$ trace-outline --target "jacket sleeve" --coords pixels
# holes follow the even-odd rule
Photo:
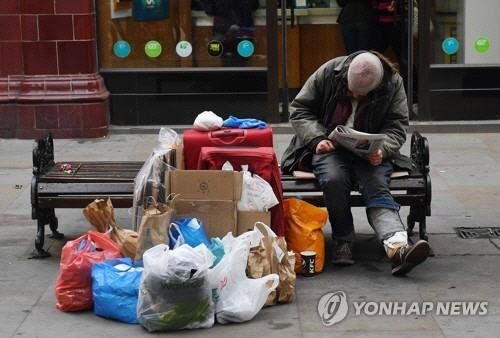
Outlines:
[[[327,138],[326,129],[320,120],[323,98],[325,94],[324,91],[327,67],[328,63],[321,67],[314,73],[310,77],[306,82],[290,106],[290,122],[302,144],[309,148],[310,150],[315,151],[316,145],[322,140]]]
[[[407,100],[401,76],[398,73],[396,76],[395,93],[389,106],[389,111],[387,112],[385,121],[382,126],[380,132],[386,135],[382,150],[384,158],[392,158],[399,150],[405,142],[409,124],[409,117]]]

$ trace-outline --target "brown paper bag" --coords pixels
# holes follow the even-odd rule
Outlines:
[[[144,211],[139,228],[139,236],[137,248],[135,256],[136,260],[142,259],[143,253],[148,249],[159,244],[169,244],[168,231],[168,227],[174,218],[174,209],[168,204],[154,202],[153,204]]]
[[[98,232],[104,233],[108,230],[109,226],[116,223],[114,215],[114,211],[112,203],[110,198],[108,196],[107,200],[101,199],[97,199],[93,202],[89,204],[83,209],[83,213],[85,217],[91,225],[95,227]]]
[[[268,275],[274,273],[278,274],[278,265],[279,263],[273,245],[274,238],[273,238],[267,234],[267,230],[257,222],[255,226],[259,229],[264,236],[259,245],[250,249],[247,266],[247,277],[255,279],[260,278]],[[264,306],[268,306],[276,304],[278,300],[278,295],[276,289],[269,294],[269,295]]]
[[[129,257],[133,259],[135,258],[138,240],[139,236],[138,233],[132,230],[121,228],[119,225],[115,224],[110,226],[110,238],[119,246],[121,255],[124,257]]]
[[[98,232],[104,233],[108,233],[111,239],[119,246],[121,255],[125,257],[135,258],[138,236],[137,232],[123,228],[116,223],[115,219],[113,206],[110,197],[106,201],[102,199],[97,199],[88,205],[83,211],[85,218],[96,228]]]
[[[296,275],[294,269],[290,264],[287,253],[287,246],[286,241],[284,237],[277,237],[275,240],[280,249],[285,253],[282,258],[278,265],[279,277],[279,284],[277,289],[278,295],[278,303],[288,303],[292,301],[295,295],[295,291]]]

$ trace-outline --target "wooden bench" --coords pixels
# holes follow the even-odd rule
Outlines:
[[[45,234],[45,225],[49,225],[52,232],[51,238],[61,239],[65,236],[58,231],[58,222],[54,208],[83,208],[97,198],[111,197],[113,204],[116,208],[128,208],[132,206],[135,177],[142,166],[144,162],[54,162],[54,149],[52,137],[50,135],[43,139],[36,140],[33,149],[33,176],[31,186],[32,219],[37,220],[37,231],[35,243],[35,248],[32,258],[41,258],[51,256],[48,252],[43,249]],[[391,179],[390,187],[395,199],[399,204],[410,207],[410,212],[407,219],[408,231],[411,236],[416,222],[419,222],[419,238],[427,240],[426,225],[426,217],[431,215],[431,181],[429,171],[429,146],[426,138],[421,136],[418,132],[414,132],[411,139],[411,149],[412,169],[408,176]],[[317,180],[308,178],[299,178],[283,175],[282,180],[284,197],[298,197],[318,206],[325,205]],[[62,172],[60,168],[63,163],[69,163],[74,167],[80,167],[75,175]],[[360,194],[353,192],[351,196],[351,206],[364,206],[364,202]]]

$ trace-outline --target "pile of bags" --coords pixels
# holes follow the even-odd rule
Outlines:
[[[177,235],[170,231],[176,243],[172,249],[164,243],[153,246],[144,252],[143,261],[133,261],[130,257],[120,258],[121,247],[110,238],[110,232],[104,234],[92,231],[64,245],[56,287],[57,308],[63,311],[79,311],[93,308],[96,315],[134,324],[139,323],[150,332],[212,327],[216,321],[221,324],[251,320],[264,306],[292,301],[295,287],[295,275],[287,257],[285,239],[276,237],[270,228],[263,224],[258,224],[255,229],[236,237],[229,233],[221,240],[216,238],[209,241],[203,235],[201,220],[187,219],[177,221]],[[193,232],[189,223],[197,223],[200,230]]]
[[[254,228],[235,237],[230,231],[222,238],[208,237],[201,219],[186,217],[175,219],[175,197],[164,193],[170,190],[165,179],[168,171],[175,169],[180,147],[179,139],[173,130],[161,129],[159,143],[136,177],[134,196],[133,230],[124,229],[116,223],[111,200],[95,200],[83,210],[84,217],[97,229],[65,244],[63,248],[55,290],[58,309],[64,311],[79,311],[93,309],[96,315],[132,324],[140,324],[150,332],[212,327],[216,321],[221,324],[249,321],[265,306],[294,301],[296,272],[300,272],[300,250],[313,250],[317,252],[318,267],[321,272],[324,256],[324,246],[321,228],[326,223],[326,212],[299,200],[285,200],[284,207],[286,211],[287,237],[278,236],[267,224],[256,222]],[[253,175],[243,167],[243,192],[237,211],[267,211],[278,203],[270,185],[257,175]]]

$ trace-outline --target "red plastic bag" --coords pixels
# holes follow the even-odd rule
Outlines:
[[[56,281],[55,292],[57,301],[56,306],[59,310],[67,312],[92,309],[93,305],[92,294],[91,274],[92,264],[98,262],[108,259],[121,257],[119,247],[107,235],[89,230],[86,234],[72,241],[67,242],[62,249],[59,274]]]

